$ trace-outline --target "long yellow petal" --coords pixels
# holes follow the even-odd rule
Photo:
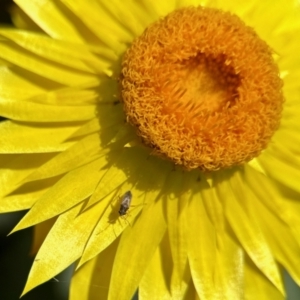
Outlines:
[[[96,300],[97,298],[95,298],[96,294],[94,291],[101,292],[102,288],[98,286],[99,282],[98,281],[96,286],[95,282],[95,269],[99,268],[100,271],[102,269],[99,264],[99,257],[95,257],[86,263],[78,270],[73,274],[70,287],[69,294],[69,300]],[[104,299],[107,298],[107,293],[101,296],[104,296]],[[99,298],[97,294],[98,299]]]
[[[166,263],[166,259],[169,258],[163,255],[167,253],[169,254],[171,253],[166,252],[166,249],[162,249],[158,247],[155,252],[143,276],[139,285],[139,299],[142,300],[152,299],[154,294],[157,299],[168,300],[172,299],[169,289],[167,285],[166,276],[161,270],[165,270],[167,272],[164,267]]]
[[[214,228],[207,215],[201,199],[200,192],[194,191],[194,192],[185,211],[185,233],[187,241],[188,255],[189,263],[191,270],[193,280],[198,296],[202,299],[220,299],[219,291],[214,282],[214,271],[216,267],[215,263],[216,261],[216,233]]]
[[[70,300],[92,300],[107,299],[109,288],[111,273],[114,261],[115,254],[118,246],[118,239],[109,246],[109,247],[105,249],[96,257],[92,259],[87,262],[76,271],[72,278],[70,292]]]
[[[154,254],[166,230],[166,225],[163,214],[162,200],[150,203],[143,210],[143,212],[136,222],[134,227],[128,227],[122,235],[115,259],[111,280],[111,284],[108,299],[130,299],[136,290],[145,270]],[[149,191],[147,193],[146,204],[153,196],[156,198],[157,193],[153,193]],[[126,285],[122,284],[126,277]],[[138,243],[139,247],[135,247],[136,243]]]
[[[45,82],[45,78],[39,77],[40,81],[37,80],[33,82],[30,79],[31,73],[26,71],[19,68],[13,68],[5,66],[0,66],[1,81],[0,92],[0,102],[4,100],[22,100],[27,99],[33,96],[37,95],[46,91],[46,87],[50,89],[57,87],[57,84],[55,85],[49,81]]]
[[[97,205],[102,206],[103,213],[99,217],[99,221],[97,225],[93,231],[85,248],[78,266],[80,266],[87,261],[98,255],[101,251],[107,247],[129,226],[131,227],[134,226],[134,221],[136,217],[143,208],[144,202],[144,192],[139,191],[133,188],[131,184],[126,182],[121,188],[123,192],[119,194],[120,190],[107,196],[106,198],[101,200]],[[133,197],[131,207],[125,217],[121,218],[118,212],[120,208],[120,203],[119,196],[122,200],[123,193],[129,190],[132,192]]]
[[[2,141],[0,145],[0,153],[33,153],[56,152],[62,152],[75,143],[71,141],[64,142],[69,136],[77,130],[81,126],[78,124],[69,124],[66,126],[57,125],[47,126],[48,125],[43,126],[27,123],[21,123],[9,121],[0,122],[0,134],[2,138]]]
[[[0,195],[1,197],[8,194],[17,188],[21,185],[23,180],[31,173],[45,163],[49,159],[53,158],[54,154],[52,153],[44,153],[40,154],[29,154],[7,155],[1,155],[1,160],[5,161],[1,164],[0,175]]]
[[[263,300],[267,299],[278,300],[282,300],[286,299],[284,295],[269,281],[253,263],[247,256],[244,263],[245,275],[245,300]]]
[[[195,6],[203,5],[204,6],[210,5],[214,5],[212,0],[177,0],[177,5],[178,7]]]
[[[58,177],[45,180],[41,180],[38,184],[35,182],[24,185],[17,189],[13,192],[4,197],[0,200],[1,206],[0,212],[9,212],[22,210],[29,209],[36,203],[38,199],[50,189],[51,189],[54,184],[58,181]]]
[[[229,180],[232,188],[228,187],[226,192],[223,188],[223,195],[226,200],[225,211],[226,216],[233,230],[241,244],[245,249],[247,253],[258,267],[278,289],[284,295],[284,288],[278,268],[265,238],[257,222],[253,216],[249,215],[250,206],[252,206],[254,196],[244,183],[245,179],[240,171],[236,171]],[[239,218],[236,217],[238,214]]]
[[[257,196],[261,203],[263,203],[273,215],[277,217],[284,223],[288,225],[290,229],[298,243],[300,246],[300,204],[298,200],[299,194],[288,188],[283,186],[279,186],[267,177],[260,173],[255,171],[251,167],[245,166],[245,178],[249,186],[255,195]],[[262,190],[261,186],[265,187]]]
[[[220,300],[243,299],[244,275],[243,267],[244,261],[244,255],[243,251],[229,235],[225,234],[218,236],[218,245],[215,266],[214,278],[215,282],[215,286],[221,296]]]
[[[32,30],[32,31],[44,33],[42,29],[24,12],[21,8],[16,5],[12,5],[10,8],[11,17],[12,21],[16,28],[27,30]]]
[[[91,1],[87,2],[82,0],[78,1],[63,0],[62,2],[75,14],[79,16],[80,18],[86,25],[98,38],[101,41],[111,49],[119,53],[123,52],[125,49],[124,43],[131,43],[134,37],[132,34],[127,31],[125,26],[121,26],[118,22],[114,21],[111,17],[104,12],[101,6],[101,2],[97,3],[97,1]],[[114,10],[119,9],[119,6],[123,4],[119,3],[118,5],[114,6]],[[111,34],[107,34],[108,31]],[[98,17],[101,15],[101,18]]]
[[[132,35],[134,37],[139,36],[143,32],[148,23],[144,20],[148,20],[148,16],[142,16],[147,14],[140,13],[139,7],[133,1],[121,2],[117,0],[112,0],[109,2],[103,1],[99,2],[102,9],[107,11],[110,13],[105,15],[112,15],[111,20],[107,23],[113,25],[118,24],[122,24],[123,27],[126,27]],[[124,21],[122,20],[126,20],[126,25],[124,26]]]
[[[157,14],[158,17],[161,17],[166,15],[175,9],[177,5],[176,0],[171,0],[169,1],[151,1],[151,5],[153,9]]]
[[[148,156],[148,152],[144,151],[140,151],[141,149],[128,148],[124,148],[116,151],[110,154],[113,165],[109,166],[101,179],[92,196],[89,200],[88,207],[92,205],[107,195],[117,187],[126,181],[129,176],[131,181],[131,182],[135,183],[141,175],[137,172],[141,170]],[[132,164],[133,159],[137,163],[133,165]]]
[[[35,55],[32,52],[26,51],[19,46],[9,40],[4,43],[0,43],[0,49],[1,57],[9,62],[40,76],[47,78],[57,83],[69,86],[75,86],[92,82],[95,87],[99,82],[99,81],[96,75],[94,75],[66,67],[52,62],[40,56]]]
[[[13,230],[14,231],[22,229],[36,224],[40,222],[51,218],[65,211],[71,207],[82,201],[92,194],[97,184],[102,172],[101,168],[106,162],[106,160],[100,158],[82,167],[68,173],[51,188],[47,193],[43,195],[26,215]],[[83,181],[86,184],[82,184]]]
[[[31,181],[38,180],[55,176],[62,174],[75,169],[84,165],[104,155],[108,152],[103,149],[100,152],[101,154],[99,155],[99,133],[95,133],[88,136],[76,143],[71,147],[57,155],[35,171],[30,176],[26,178],[26,181]],[[89,156],[85,155],[89,152]]]
[[[298,267],[300,264],[300,247],[299,245],[293,236],[291,231],[288,225],[282,222],[277,215],[273,215],[256,197],[252,197],[252,205],[248,208],[252,208],[249,212],[252,218],[254,218],[258,221],[271,250],[275,258],[289,273],[298,284],[300,284],[300,272]],[[282,237],[284,237],[284,242],[282,241]]]
[[[95,105],[75,106],[61,106],[45,105],[37,103],[29,102],[23,102],[11,100],[0,101],[0,110],[1,116],[15,120],[19,121],[38,122],[73,122],[84,121],[89,120],[95,117],[96,113],[96,109]]]
[[[51,228],[54,224],[56,220],[56,218],[54,218],[38,224],[34,227],[34,235],[32,244],[31,249],[31,255],[36,254],[40,248],[44,241]]]
[[[44,192],[45,191],[41,191],[41,192],[24,194],[18,195],[7,196],[3,198],[0,200],[1,204],[1,206],[0,213],[4,213],[17,211],[24,210],[31,208],[37,200]]]
[[[87,47],[81,44],[77,44],[69,42],[56,40],[44,35],[20,30],[18,31],[11,29],[4,29],[0,29],[0,36],[4,37],[20,46],[24,49],[44,58],[71,68],[85,72],[97,74],[102,73],[102,70],[107,68],[111,62],[110,60],[105,61],[93,55]]]
[[[210,186],[203,178],[200,178],[200,184],[199,182],[201,193],[201,197],[208,216],[213,225],[218,233],[223,234],[224,234],[225,228],[225,223],[226,223],[224,211],[223,204],[220,200],[217,194],[217,187],[219,183],[219,182],[215,180],[218,178],[213,178],[213,185]]]
[[[101,132],[101,138],[105,131],[114,131],[114,128],[108,128],[110,127],[118,124],[120,129],[122,121],[122,119],[124,115],[124,112],[120,109],[110,109],[109,107],[101,109],[98,110],[98,118],[95,118],[88,122],[80,128],[73,134],[72,134],[71,138],[74,138],[97,132]],[[101,123],[100,125],[100,120],[104,120]]]
[[[289,212],[283,201],[284,197],[279,191],[274,182],[268,177],[252,168],[251,166],[245,165],[245,179],[248,186],[251,190],[257,197],[268,209],[272,213],[284,222],[288,221],[288,216]],[[282,213],[278,214],[279,210]]]
[[[281,158],[281,156],[284,160],[289,159],[294,159],[297,161],[298,157],[296,155],[300,153],[299,145],[300,141],[299,135],[299,131],[291,129],[292,124],[289,124],[289,129],[283,130],[278,130],[275,135],[273,139],[273,143],[268,147],[268,151],[272,150],[271,151],[272,154]],[[300,129],[300,125],[299,123],[299,127]],[[277,151],[279,150],[280,152]]]
[[[299,179],[300,173],[296,167],[278,158],[271,155],[266,151],[264,154],[257,158],[266,171],[269,177],[279,181],[280,182],[290,188],[298,192],[300,192],[300,187],[298,177]]]
[[[76,19],[66,12],[66,9],[61,5],[56,2],[44,0],[42,1],[37,0],[33,0],[29,2],[25,0],[15,0],[15,3],[19,5],[26,14],[48,34],[53,38],[56,39],[74,42],[79,42],[84,43],[85,39],[78,31],[74,23],[76,24]]]
[[[278,137],[276,137],[271,145],[266,149],[265,154],[267,154],[278,159],[283,162],[287,164],[291,164],[296,169],[300,169],[300,157],[296,155],[299,151],[299,147],[295,153],[291,150],[291,146],[288,145],[292,144],[295,149],[297,144],[298,146],[300,142],[300,138],[297,136],[296,138],[296,133],[293,134],[292,130],[290,130],[290,134],[292,134],[291,140],[287,141],[283,140],[278,140]],[[285,140],[289,137],[287,134]]]
[[[76,106],[94,104],[98,104],[99,97],[98,93],[94,90],[89,90],[82,88],[68,87],[66,88],[58,89],[53,91],[45,92],[26,99],[31,102],[40,103],[48,105],[67,106]]]
[[[170,287],[171,289],[171,296],[176,299],[182,299],[188,286],[186,282],[183,282],[184,273],[186,269],[188,261],[187,258],[187,246],[184,234],[184,209],[187,204],[190,197],[189,187],[191,191],[190,182],[186,182],[185,190],[183,186],[183,172],[171,172],[166,182],[164,192],[166,196],[161,200],[165,202],[168,227],[168,235],[169,241],[173,264]],[[189,178],[185,181],[189,181],[191,176],[186,176]]]
[[[50,279],[59,273],[72,263],[78,259],[81,255],[87,240],[98,219],[98,217],[101,212],[97,206],[90,210],[80,213],[82,209],[82,205],[81,203],[60,216],[55,223],[40,249],[36,257],[28,278],[26,285],[22,294],[23,295],[38,285]]]

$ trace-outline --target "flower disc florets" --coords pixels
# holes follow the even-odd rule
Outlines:
[[[237,16],[216,9],[200,7],[190,7],[175,11],[148,27],[141,36],[135,40],[124,56],[122,67],[122,96],[128,121],[135,127],[143,142],[157,153],[188,169],[197,168],[210,171],[242,164],[256,156],[266,147],[279,124],[283,101],[282,86],[278,68],[273,59],[270,47],[256,35],[253,29],[245,25]]]

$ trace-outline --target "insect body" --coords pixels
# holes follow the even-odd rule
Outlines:
[[[123,196],[121,200],[120,208],[119,211],[119,215],[122,216],[126,215],[127,212],[130,207],[131,202],[132,198],[132,193],[129,191],[127,191]]]

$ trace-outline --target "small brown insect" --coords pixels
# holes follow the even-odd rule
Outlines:
[[[131,202],[132,198],[132,194],[131,191],[127,191],[123,196],[121,200],[120,208],[119,211],[119,215],[122,216],[126,215],[127,212],[130,207]]]

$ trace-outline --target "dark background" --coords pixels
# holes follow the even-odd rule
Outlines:
[[[11,23],[10,15],[9,15],[8,11],[10,4],[11,6],[12,1],[10,0],[0,0],[0,22],[3,23]]]

